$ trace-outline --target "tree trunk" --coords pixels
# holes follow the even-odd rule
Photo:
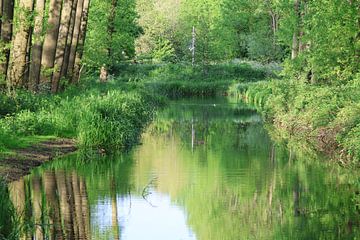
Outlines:
[[[1,32],[2,19],[3,11],[2,13],[3,5],[3,0],[0,0],[0,34]]]
[[[14,20],[17,22],[17,27],[14,32],[11,54],[10,59],[10,63],[8,71],[8,83],[11,88],[15,87],[16,88],[24,86],[27,81],[25,78],[28,65],[26,61],[27,57],[31,28],[31,22],[29,19],[32,13],[33,4],[33,0],[20,0],[17,8],[16,9],[16,15]]]
[[[44,18],[45,4],[45,0],[36,0],[35,7],[35,13],[36,13],[34,21],[33,43],[32,47],[31,60],[29,74],[29,84],[28,88],[33,91],[37,91],[38,89],[41,65],[42,47],[43,42],[42,39],[42,34],[44,26]]]
[[[294,7],[295,14],[297,19],[296,24],[296,25],[294,28],[293,38],[292,43],[292,50],[291,59],[295,59],[298,55],[299,47],[298,37],[299,33],[298,25],[299,19],[298,19],[300,8],[300,0],[295,0]]]
[[[85,39],[86,37],[86,32],[88,20],[88,16],[90,0],[84,0],[83,9],[83,14],[82,14],[80,30],[76,52],[75,59],[75,63],[73,71],[72,82],[76,84],[79,80],[81,68],[81,60],[83,55]]]
[[[71,79],[73,74],[73,70],[75,61],[76,51],[78,43],[79,36],[81,24],[82,13],[84,4],[84,0],[78,0],[78,2],[75,17],[74,27],[72,37],[71,44],[68,61],[66,72],[68,77]]]
[[[110,12],[108,19],[108,27],[107,25],[108,31],[108,47],[107,52],[108,50],[108,56],[110,60],[112,58],[113,50],[112,41],[113,43],[113,35],[115,32],[115,23],[116,13],[116,9],[118,2],[118,0],[112,0]]]
[[[55,59],[56,50],[57,42],[59,31],[60,19],[62,3],[62,0],[50,0],[49,15],[47,29],[44,41],[41,62],[40,84],[39,86],[41,91],[50,91],[51,87],[51,81],[53,70]]]
[[[305,25],[304,20],[306,8],[306,3],[307,2],[303,1],[301,3],[301,9],[299,11],[299,45],[299,53],[303,52],[306,48],[306,43],[304,43],[303,38],[305,33],[304,32]]]
[[[12,36],[12,26],[14,7],[14,0],[2,0],[3,6],[2,16],[1,35],[1,44],[3,48],[0,58],[1,63],[0,64],[0,79],[6,80],[8,65],[9,61],[10,49],[7,45],[11,42]]]
[[[73,8],[74,2],[74,0],[64,0],[61,17],[61,23],[60,25],[58,41],[56,51],[55,63],[54,74],[52,80],[52,92],[54,93],[58,91],[60,79],[61,79],[61,68],[63,64],[64,60],[64,54],[67,41],[67,38],[69,33],[71,14]]]
[[[76,14],[77,7],[79,0],[75,0],[72,8],[70,21],[69,30],[65,47],[64,52],[63,62],[60,74],[60,78],[67,76],[67,71],[69,63],[69,59],[72,42],[72,40],[74,29]]]

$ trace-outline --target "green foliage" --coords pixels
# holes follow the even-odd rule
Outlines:
[[[125,60],[133,58],[135,54],[135,37],[136,39],[143,30],[137,25],[136,21],[138,16],[135,10],[135,0],[118,0],[117,6],[115,11],[114,28],[114,32],[112,38],[109,37],[109,18],[111,6],[111,1],[92,0],[89,15],[88,26],[85,45],[83,62],[89,67],[87,68],[98,70],[104,64],[111,68],[116,65]],[[111,50],[111,56],[107,53],[110,48]]]
[[[114,82],[106,86],[99,84],[82,86],[88,89],[79,95],[79,88],[74,91],[71,88],[61,95],[57,96],[39,96],[35,97],[29,93],[19,93],[15,98],[2,95],[3,102],[7,103],[6,115],[0,120],[0,145],[2,151],[11,148],[17,147],[24,137],[37,135],[63,137],[72,137],[78,139],[78,144],[83,147],[102,148],[110,151],[119,149],[128,148],[137,142],[142,129],[151,119],[156,107],[160,104],[159,100],[141,90],[141,86],[131,87]],[[13,102],[21,102],[15,107],[10,107]]]
[[[78,128],[79,140],[79,145],[86,147],[99,147],[108,150],[124,149],[130,147],[138,142],[139,138],[139,133],[141,133],[143,128],[152,118],[154,111],[154,107],[143,99],[142,95],[138,93],[128,93],[128,94],[111,91],[101,97],[95,96],[91,96],[86,100],[91,104],[88,104],[82,109]]]
[[[253,82],[265,79],[268,75],[266,69],[261,67],[255,68],[245,62],[241,64],[222,64],[197,66],[193,67],[189,65],[173,64],[166,64],[158,67],[153,70],[141,81],[145,83],[147,87],[159,94],[165,95],[170,97],[193,96],[215,96],[219,94],[225,94],[231,84],[241,82]]]
[[[152,53],[152,57],[154,61],[159,62],[173,62],[175,59],[175,50],[172,45],[172,44],[169,40],[165,39],[159,39],[156,44],[155,48]]]
[[[137,9],[140,15],[139,24],[144,28],[144,35],[137,40],[137,51],[139,55],[149,55],[159,48],[158,41],[159,38],[169,41],[175,52],[177,60],[190,62],[192,58],[189,48],[192,42],[192,30],[195,26],[196,34],[196,40],[195,59],[197,64],[207,64],[213,62],[227,60],[235,58],[246,58],[269,62],[283,59],[287,52],[286,46],[277,40],[278,29],[276,21],[275,32],[269,20],[273,15],[278,22],[280,14],[280,4],[275,1],[268,1],[267,4],[259,0],[254,1],[244,0],[210,0],[186,0],[182,1],[172,0],[162,1],[164,0],[137,0]]]
[[[238,90],[243,97],[249,102],[255,104],[267,120],[275,124],[277,128],[283,131],[283,137],[307,142],[312,144],[321,151],[330,152],[342,150],[340,156],[344,161],[353,160],[358,161],[360,145],[359,140],[360,108],[359,104],[360,100],[360,95],[354,86],[350,84],[337,86],[315,86],[292,81],[278,80],[274,80],[270,82],[260,82],[246,85],[246,87],[241,86]]]

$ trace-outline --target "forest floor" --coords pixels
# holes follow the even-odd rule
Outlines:
[[[15,152],[9,156],[5,156],[3,160],[0,163],[0,175],[6,182],[10,182],[15,181],[26,175],[28,175],[32,169],[39,166],[44,163],[53,159],[60,156],[75,152],[77,150],[75,141],[71,139],[62,138],[60,139],[56,139],[44,141],[28,147],[15,150]]]

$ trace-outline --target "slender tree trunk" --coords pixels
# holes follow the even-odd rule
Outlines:
[[[60,79],[65,76],[67,76],[67,71],[69,63],[69,59],[71,48],[73,35],[76,16],[77,7],[79,0],[74,0],[74,4],[72,8],[70,22],[68,34],[66,43],[64,51],[63,63],[61,69],[60,75]]]
[[[16,10],[16,18],[14,19],[17,23],[17,28],[14,30],[15,34],[13,37],[12,47],[8,72],[8,83],[10,87],[20,87],[24,86],[27,81],[25,78],[28,65],[26,61],[28,51],[31,28],[31,20],[29,19],[32,13],[33,4],[33,0],[20,0],[18,6]]]
[[[292,52],[291,59],[295,59],[298,55],[299,47],[299,41],[298,37],[299,33],[298,25],[299,19],[298,19],[300,8],[300,0],[295,0],[294,7],[295,14],[297,19],[296,24],[296,25],[294,28],[293,38],[292,45]]]
[[[305,1],[301,1],[301,9],[299,11],[299,41],[299,53],[303,52],[308,44],[304,43],[303,38],[305,33],[304,32],[305,24],[304,20],[306,8],[306,3]]]
[[[44,41],[41,62],[40,85],[40,91],[50,91],[51,87],[51,81],[53,70],[55,59],[56,49],[59,30],[60,21],[62,4],[62,0],[50,0],[49,15],[47,29]]]
[[[113,46],[112,44],[113,40],[113,36],[115,32],[115,27],[116,9],[118,4],[118,0],[112,0],[111,5],[110,13],[108,19],[108,27],[107,25],[108,31],[108,50],[107,48],[108,54],[108,58],[111,59],[112,59],[113,51]]]
[[[35,13],[36,13],[34,21],[33,42],[31,56],[31,60],[29,74],[29,84],[28,88],[33,91],[37,91],[39,82],[41,65],[42,47],[43,42],[42,39],[42,34],[44,26],[44,22],[45,0],[36,0],[35,7]]]
[[[11,41],[12,37],[12,25],[14,9],[14,0],[2,0],[3,9],[2,13],[1,38],[1,44],[3,49],[0,56],[0,77],[4,80],[6,80],[8,65],[9,61],[10,51],[9,45]]]
[[[2,18],[3,13],[2,8],[3,10],[3,0],[0,0],[0,34],[1,32]]]
[[[72,9],[74,4],[74,0],[64,0],[61,17],[61,22],[60,26],[57,46],[56,50],[55,65],[54,72],[52,80],[52,92],[54,93],[58,91],[60,79],[61,77],[61,68],[63,64],[64,60],[64,54],[67,41],[67,39],[69,32],[70,22]]]
[[[74,83],[78,83],[80,77],[81,65],[81,60],[83,55],[85,39],[86,39],[86,33],[88,20],[88,16],[90,0],[84,0],[83,11],[81,22],[80,31],[78,41],[77,50],[76,48],[75,62],[73,71],[72,82]]]
[[[66,71],[68,77],[71,79],[73,74],[73,70],[75,62],[76,50],[77,48],[80,31],[82,14],[84,2],[84,0],[78,0],[78,2],[75,17],[74,27],[72,37],[70,50],[69,54],[68,63]]]

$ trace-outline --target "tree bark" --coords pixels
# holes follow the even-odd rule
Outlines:
[[[300,0],[295,0],[294,7],[295,14],[296,18],[296,25],[294,28],[293,38],[292,43],[292,50],[291,59],[295,59],[298,55],[299,47],[299,40],[298,42],[299,32],[298,25],[299,19],[298,19],[300,8]]]
[[[31,31],[31,22],[29,19],[33,9],[33,0],[20,0],[18,6],[16,10],[16,18],[14,19],[17,23],[17,27],[14,32],[16,33],[13,37],[12,47],[10,59],[10,63],[8,71],[8,83],[10,88],[16,88],[24,86],[27,81],[25,78],[28,64],[26,63],[29,44],[30,33]]]
[[[10,53],[10,49],[8,46],[11,41],[12,37],[12,25],[14,9],[14,0],[2,0],[3,2],[3,13],[2,17],[1,34],[1,45],[3,45],[3,51],[1,52],[0,61],[1,61],[0,66],[0,78],[6,79],[8,66]]]
[[[73,83],[77,83],[79,80],[81,68],[81,60],[83,55],[85,39],[86,37],[86,33],[88,20],[88,16],[90,0],[84,0],[83,11],[81,21],[80,30],[76,52],[72,80]]]
[[[59,30],[60,21],[62,4],[62,0],[50,0],[49,15],[47,29],[44,41],[41,62],[40,84],[39,86],[41,91],[50,91],[51,87],[51,81],[53,70],[55,59],[56,49]]]
[[[53,93],[57,92],[59,87],[59,83],[61,78],[61,70],[64,60],[64,56],[65,48],[67,43],[67,39],[69,32],[71,16],[72,8],[73,10],[74,0],[64,0],[61,17],[59,33],[57,46],[56,50],[55,65],[54,72],[52,80],[52,89],[51,89]]]
[[[77,9],[76,9],[74,26],[69,54],[68,62],[66,72],[67,76],[71,79],[73,74],[73,70],[75,62],[76,50],[77,48],[80,31],[82,14],[84,4],[84,0],[78,0]]]
[[[75,0],[71,13],[70,23],[69,28],[69,30],[65,47],[64,52],[63,62],[60,74],[60,78],[67,76],[67,71],[69,62],[69,58],[72,42],[73,33],[74,29],[76,14],[77,7],[78,3],[79,0]]]
[[[45,0],[36,0],[35,7],[35,13],[36,13],[34,21],[33,42],[32,48],[31,59],[29,74],[29,83],[28,88],[33,91],[37,91],[38,89],[41,65],[42,47],[43,42],[42,39],[42,34],[44,26],[44,18],[45,4]]]

